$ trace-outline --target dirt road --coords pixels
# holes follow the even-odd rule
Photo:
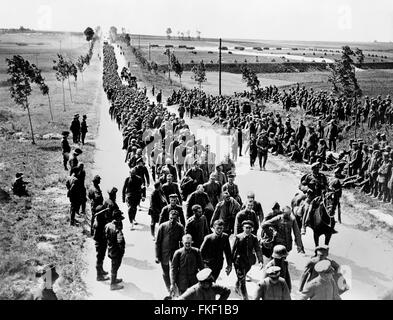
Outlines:
[[[343,266],[351,289],[342,295],[342,299],[377,299],[393,284],[393,269],[391,265],[393,258],[393,245],[372,231],[363,231],[358,229],[359,221],[345,214],[345,206],[342,215],[343,224],[337,226],[338,234],[333,236],[330,246],[330,257]],[[127,245],[122,265],[119,271],[119,277],[123,278],[125,289],[117,291],[109,291],[109,281],[99,283],[95,279],[95,251],[93,242],[90,238],[86,250],[87,254],[88,272],[86,279],[90,299],[162,299],[167,294],[161,274],[161,267],[154,262],[154,243],[149,231],[150,218],[147,213],[149,198],[142,205],[142,210],[138,212],[136,218],[139,224],[132,232],[127,217],[124,221],[124,232]],[[276,157],[269,157],[266,171],[249,171],[248,156],[239,158],[237,165],[237,173],[236,182],[239,186],[242,198],[245,199],[247,191],[254,190],[257,200],[261,202],[265,213],[267,213],[273,201],[278,201],[282,206],[288,205],[296,192],[301,173],[293,171],[285,161]],[[121,150],[122,136],[115,123],[111,121],[108,111],[109,104],[104,93],[101,100],[101,113],[99,135],[97,139],[96,170],[102,177],[102,186],[105,191],[110,187],[115,186],[119,189],[118,202],[122,211],[126,214],[127,208],[121,201],[121,190],[124,180],[128,174],[128,167],[124,162],[125,152]],[[191,129],[204,143],[208,142],[221,158],[228,148],[228,138],[222,135],[222,129],[213,127],[207,121],[185,118]],[[313,253],[314,244],[311,231],[309,228],[303,240],[307,255],[298,254],[295,247],[288,256],[293,285],[292,296],[295,300],[298,296],[297,289],[300,276],[306,262]],[[260,278],[260,270],[255,266],[249,271],[253,281],[247,283],[249,294],[253,295],[257,282]],[[236,279],[234,271],[227,277],[223,271],[218,282],[233,289]],[[119,54],[119,49],[115,47],[120,71],[125,64],[124,57]],[[107,257],[103,268],[110,272],[110,262]],[[239,299],[232,289],[231,299]],[[176,107],[168,107],[172,112],[176,112]],[[150,186],[148,194],[152,191]]]

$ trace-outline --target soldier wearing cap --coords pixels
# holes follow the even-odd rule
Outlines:
[[[212,274],[212,270],[208,268],[205,268],[200,271],[196,275],[198,283],[187,289],[178,299],[180,300],[227,300],[229,296],[231,291],[229,288],[215,284],[214,283],[214,278]],[[217,295],[220,297],[217,299]]]
[[[122,193],[122,199],[123,203],[127,202],[129,220],[131,224],[131,230],[134,230],[134,224],[138,224],[135,220],[138,205],[139,205],[141,200],[145,202],[145,188],[143,185],[143,179],[135,173],[137,172],[136,168],[130,169],[130,176],[126,178],[123,186]]]
[[[151,225],[150,223],[151,234],[153,238],[154,241],[155,239],[155,226],[159,221],[159,217],[162,210],[168,203],[166,199],[165,195],[163,191],[162,185],[160,181],[156,181],[154,184],[154,190],[151,195],[150,200],[150,205],[148,213],[151,217]]]
[[[349,160],[348,175],[351,176],[357,175],[358,171],[361,167],[362,163],[362,158],[363,156],[362,151],[359,147],[359,143],[357,142],[353,142],[352,145],[352,151],[351,149]]]
[[[329,148],[330,151],[332,151],[336,152],[336,142],[338,135],[338,128],[334,121],[334,119],[332,119],[326,129],[326,136],[328,140]]]
[[[59,277],[59,275],[56,270],[55,264],[47,264],[40,269],[37,273],[36,271],[36,277],[43,279],[43,281],[39,288],[32,294],[29,300],[58,300],[56,293],[53,290],[53,286]]]
[[[124,288],[124,286],[119,284],[122,280],[121,278],[117,278],[117,273],[122,261],[125,251],[125,241],[124,236],[122,230],[123,226],[122,221],[124,218],[120,210],[114,212],[112,217],[112,221],[105,225],[105,236],[107,240],[108,256],[112,260],[111,267],[111,279],[110,290],[118,290]]]
[[[80,180],[78,174],[79,172],[78,167],[75,168],[71,170],[71,176],[67,179],[66,183],[67,190],[67,197],[69,198],[70,204],[70,225],[73,226],[75,225],[75,214],[78,213],[82,203],[82,195],[83,189],[81,178]]]
[[[90,188],[88,192],[88,198],[90,199],[91,203],[91,231],[93,224],[94,220],[94,216],[96,211],[97,206],[102,205],[104,201],[102,191],[99,185],[101,181],[101,177],[98,175],[93,176],[92,185]]]
[[[96,261],[97,281],[105,281],[109,279],[108,274],[103,268],[103,264],[107,247],[107,241],[105,233],[105,227],[110,221],[108,214],[108,209],[102,205],[98,205],[95,209],[94,219],[93,217],[92,232],[93,238],[95,242],[96,254]]]
[[[176,194],[172,194],[170,195],[169,196],[169,204],[163,208],[160,214],[159,221],[159,225],[160,225],[169,220],[169,215],[170,211],[174,210],[177,211],[177,215],[178,221],[179,222],[184,226],[185,226],[185,220],[182,206],[181,206],[177,204],[178,200],[178,195]]]
[[[162,185],[162,190],[164,193],[168,203],[169,203],[169,196],[172,194],[176,194],[179,201],[179,204],[182,205],[182,199],[180,191],[179,186],[175,181],[174,183],[174,176],[170,173],[168,173],[166,178],[167,182]]]
[[[67,131],[63,131],[62,134],[63,137],[61,143],[62,152],[63,160],[63,165],[65,170],[68,170],[67,165],[69,158],[71,150],[71,148],[67,139],[69,135],[69,132]]]
[[[162,268],[163,274],[163,278],[167,289],[170,294],[170,284],[171,286],[170,277],[170,264],[172,260],[174,254],[177,249],[179,249],[179,245],[181,241],[184,234],[184,229],[183,225],[178,222],[178,211],[174,210],[170,210],[169,215],[169,220],[165,222],[160,225],[158,230],[155,245],[156,263],[160,263]]]
[[[333,201],[333,205],[332,212],[336,212],[336,208],[338,212],[338,220],[340,224],[341,222],[341,210],[340,199],[342,195],[342,185],[340,180],[341,174],[341,169],[337,167],[334,171],[334,178],[330,179],[329,184],[329,191],[330,189],[333,193],[334,191]]]
[[[292,287],[290,274],[289,271],[288,263],[286,260],[287,255],[288,257],[288,253],[286,247],[282,245],[275,245],[273,249],[272,258],[272,260],[268,262],[264,269],[264,273],[262,277],[262,279],[266,278],[267,274],[267,270],[271,267],[275,266],[280,268],[280,271],[279,276],[283,279],[284,279],[290,292]]]
[[[262,268],[263,264],[263,258],[261,250],[256,236],[252,234],[252,230],[255,224],[251,221],[247,220],[242,223],[243,228],[243,232],[237,235],[236,235],[234,243],[232,250],[232,258],[236,272],[237,278],[236,287],[235,292],[242,296],[244,300],[248,300],[248,295],[246,285],[246,276],[252,265],[256,264],[256,260],[254,252],[256,253],[259,263]]]
[[[315,251],[314,257],[311,258],[307,263],[304,271],[301,277],[300,282],[299,291],[302,291],[306,283],[314,279],[318,276],[318,274],[315,270],[315,265],[319,262],[325,260],[329,260],[334,271],[334,277],[337,278],[336,274],[339,274],[339,270],[340,266],[333,260],[329,258],[328,259],[329,251],[329,246],[325,245],[321,245],[316,247],[314,253]]]
[[[26,186],[29,182],[24,181],[23,178],[23,173],[19,172],[17,173],[16,173],[14,182],[12,184],[12,190],[14,194],[20,197],[23,196],[29,196]]]
[[[144,164],[143,158],[141,157],[139,157],[136,161],[135,174],[141,178],[142,178],[142,182],[144,187],[142,191],[142,197],[146,198],[146,187],[147,189],[150,185],[150,180],[148,170]]]
[[[68,163],[70,167],[70,175],[72,174],[72,170],[76,167],[77,167],[79,162],[78,157],[79,155],[83,153],[81,149],[80,148],[76,148],[72,153],[69,158]]]
[[[185,234],[182,238],[183,247],[175,251],[172,261],[171,266],[171,271],[170,275],[171,283],[170,292],[173,296],[176,286],[178,290],[180,295],[184,293],[187,289],[197,283],[196,273],[204,268],[199,248],[192,247],[193,239],[190,234]]]
[[[86,121],[87,116],[85,115],[83,115],[82,120],[80,127],[81,139],[81,141],[83,145],[85,144],[85,140],[86,134],[88,131],[88,127]]]
[[[72,132],[73,136],[73,142],[75,143],[79,143],[80,139],[81,125],[79,119],[79,114],[75,114],[70,126],[70,131]]]
[[[377,183],[378,181],[378,200],[385,202],[388,200],[389,195],[388,184],[389,178],[392,172],[392,164],[389,158],[389,153],[385,151],[382,155],[382,162],[378,170]]]
[[[333,276],[334,269],[333,269],[329,260],[323,260],[315,264],[314,270],[318,273],[317,277],[306,284],[303,289],[301,293],[302,293],[301,300],[341,300],[336,282],[334,281]]]
[[[198,185],[196,191],[193,192],[189,197],[187,202],[187,206],[186,217],[187,219],[191,217],[193,213],[191,208],[195,205],[200,205],[203,210],[210,205],[211,208],[210,200],[207,194],[204,190],[203,185]],[[211,213],[209,218],[211,219]]]
[[[258,288],[254,298],[254,300],[291,300],[290,291],[285,280],[280,276],[281,268],[278,266],[270,266],[265,271],[266,275],[261,282],[258,283]]]
[[[114,216],[115,212],[120,211],[119,207],[116,201],[116,198],[118,189],[115,187],[114,187],[109,190],[108,189],[108,194],[109,198],[106,200],[104,202],[103,206],[108,209],[108,217],[110,220]]]
[[[299,184],[299,189],[305,193],[310,189],[314,192],[315,196],[320,196],[324,190],[326,190],[328,185],[326,176],[323,174],[319,172],[320,168],[320,164],[319,163],[315,163],[311,165],[312,173],[304,175],[301,179],[300,186]]]

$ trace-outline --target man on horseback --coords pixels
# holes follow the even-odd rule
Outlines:
[[[299,188],[305,195],[310,188],[314,193],[315,196],[321,196],[323,192],[323,191],[327,190],[328,186],[327,178],[324,174],[319,172],[320,168],[320,164],[319,163],[315,163],[311,165],[312,173],[304,175],[301,179],[300,183]]]

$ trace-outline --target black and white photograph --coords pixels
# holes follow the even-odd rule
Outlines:
[[[389,0],[240,0],[64,0],[1,0],[0,17],[0,300],[102,300],[151,301],[140,312],[148,318],[163,319],[167,316],[189,319],[205,315],[235,317],[251,310],[261,310],[261,300],[393,300],[393,2]],[[246,305],[242,300],[258,300]]]

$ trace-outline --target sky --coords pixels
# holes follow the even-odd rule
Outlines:
[[[31,29],[61,31],[82,31],[88,26],[94,27],[100,25],[106,31],[112,25],[117,27],[119,31],[124,27],[126,31],[135,34],[166,35],[165,30],[170,26],[175,37],[179,31],[185,33],[189,30],[192,36],[196,36],[196,30],[201,31],[201,37],[244,39],[331,41],[393,41],[393,0],[387,0],[262,0],[110,0],[0,0],[1,5],[0,16],[0,28],[6,28],[23,26]]]

